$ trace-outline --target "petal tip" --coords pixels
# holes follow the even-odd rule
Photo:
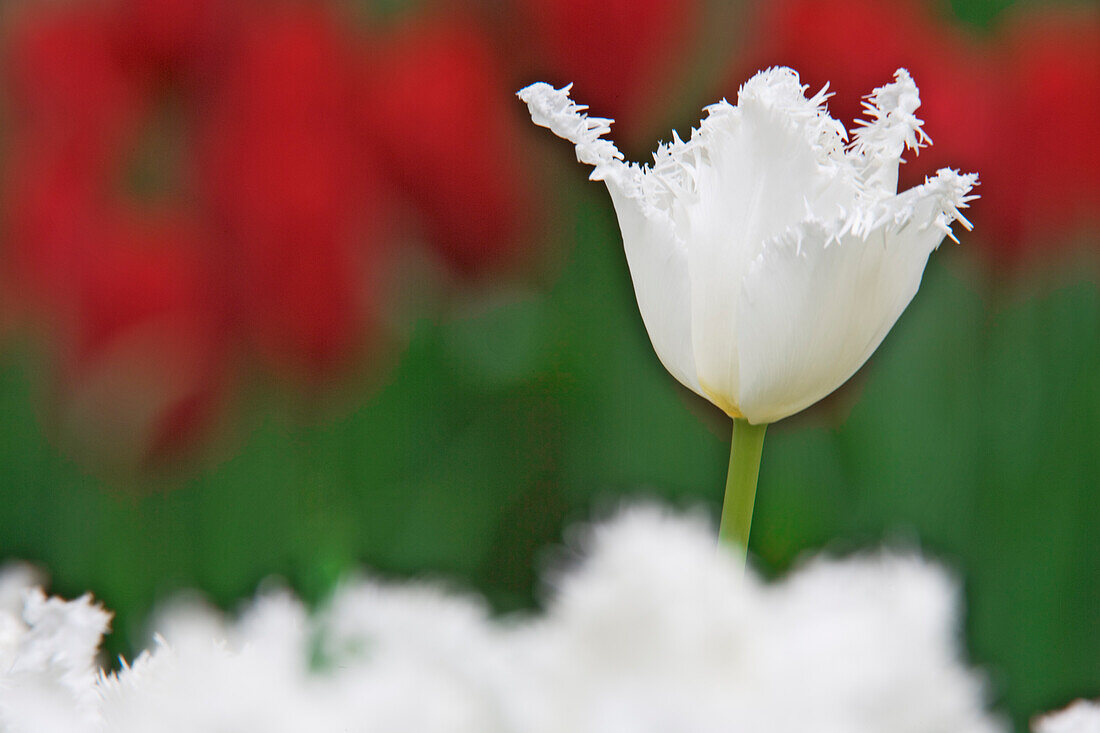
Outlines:
[[[594,181],[604,179],[608,168],[620,163],[624,156],[611,141],[602,137],[610,131],[613,120],[605,118],[591,117],[584,111],[589,107],[575,103],[570,97],[572,83],[557,90],[546,82],[536,82],[518,91],[517,96],[527,105],[532,120],[536,125],[548,128],[555,134],[575,144],[578,161],[596,167],[591,177]]]
[[[852,148],[854,152],[868,159],[899,159],[905,150],[919,151],[921,147],[931,144],[931,140],[922,128],[924,122],[914,114],[921,104],[919,90],[906,68],[898,68],[894,75],[894,81],[875,89],[863,102],[864,111],[869,119],[856,121],[858,128],[855,132]]]

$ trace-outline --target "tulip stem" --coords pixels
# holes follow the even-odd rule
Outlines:
[[[746,557],[764,438],[767,424],[754,425],[742,418],[734,418],[730,459],[719,531],[719,541],[730,549],[736,548]]]

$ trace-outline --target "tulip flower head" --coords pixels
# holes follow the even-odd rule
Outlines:
[[[575,143],[578,161],[595,167],[590,179],[605,181],[614,203],[641,314],[659,359],[680,382],[735,417],[757,424],[771,423],[804,409],[838,388],[869,358],[916,293],[928,258],[957,220],[970,229],[961,212],[978,177],[944,168],[921,185],[897,194],[898,169],[903,153],[928,142],[914,113],[920,103],[918,89],[904,68],[897,71],[893,82],[875,90],[864,105],[870,118],[851,135],[825,111],[826,89],[807,99],[797,73],[785,67],[762,71],[741,87],[736,106],[723,101],[706,108],[707,116],[686,142],[673,132],[673,142],[659,146],[651,166],[628,163],[606,135],[613,120],[589,117],[569,97],[569,91],[538,82],[518,92],[534,122]]]

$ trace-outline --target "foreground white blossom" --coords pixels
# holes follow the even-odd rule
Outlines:
[[[959,211],[966,206],[977,176],[944,169],[920,186],[897,194],[898,168],[903,153],[927,141],[914,114],[920,103],[918,90],[906,70],[897,71],[894,82],[875,90],[865,105],[871,119],[856,131],[850,144],[844,127],[825,112],[825,89],[808,99],[796,71],[775,67],[756,75],[740,89],[736,107],[723,101],[706,108],[708,115],[686,142],[673,133],[673,143],[659,145],[651,167],[628,163],[606,135],[613,120],[587,116],[569,97],[569,91],[538,82],[518,92],[536,123],[575,143],[578,161],[595,167],[590,179],[605,181],[617,213],[640,311],[658,357],[675,378],[731,415],[757,424],[773,422],[808,407],[840,386],[870,357],[917,291],[928,256],[950,232],[953,220],[971,227]]]
[[[579,572],[566,574],[545,618],[527,630],[539,681],[536,687],[564,691],[561,697],[551,699],[534,731],[642,733],[677,730],[701,733],[740,731],[847,733],[942,731],[965,733],[1003,730],[983,709],[983,681],[959,663],[956,588],[942,571],[913,557],[892,555],[812,562],[781,583],[769,586],[742,574],[735,554],[714,555],[713,530],[706,521],[672,521],[651,509],[630,514],[590,535],[589,559]]]
[[[28,587],[38,576],[25,566],[13,566],[0,573],[0,731],[7,733],[78,733],[99,723],[99,701],[95,657],[100,641],[108,626],[109,614],[93,604],[88,594],[70,603],[57,598],[47,598],[40,587]]]
[[[1035,733],[1100,733],[1100,701],[1094,702],[1079,700],[1064,710],[1042,717],[1034,725]]]
[[[285,592],[264,592],[235,622],[192,602],[179,605],[159,618],[163,639],[118,674],[95,674],[94,652],[107,617],[86,598],[68,603],[25,588],[21,618],[1,607],[0,728],[5,733],[133,733],[415,731],[422,733],[644,733],[675,730],[696,733],[818,731],[825,733],[987,733],[1006,729],[984,710],[983,680],[961,663],[957,640],[957,592],[945,573],[912,557],[891,555],[811,562],[781,583],[768,584],[742,572],[734,556],[715,552],[712,528],[698,518],[673,517],[655,509],[635,509],[610,524],[575,534],[579,561],[557,573],[545,615],[524,621],[491,622],[480,603],[423,585],[385,585],[361,579],[347,582],[313,619]],[[0,590],[32,581],[10,575]]]

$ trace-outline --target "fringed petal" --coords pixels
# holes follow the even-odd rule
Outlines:
[[[623,156],[612,141],[601,137],[610,132],[612,119],[588,116],[584,111],[589,108],[585,105],[578,105],[570,99],[571,84],[558,90],[542,81],[520,90],[516,95],[527,104],[533,122],[537,125],[549,128],[556,135],[574,143],[578,161],[596,168],[590,176],[591,180],[604,180],[609,173],[622,165]]]
[[[858,129],[854,133],[850,151],[866,185],[873,190],[890,195],[896,193],[898,173],[901,157],[906,150],[917,150],[931,141],[922,129],[923,123],[915,114],[921,103],[918,89],[905,68],[895,71],[895,81],[876,89],[862,104],[870,120],[857,120]]]
[[[957,220],[969,229],[969,224],[959,210],[966,207],[977,176],[944,169],[924,184],[885,201],[854,223],[802,222],[767,244],[746,275],[738,308],[738,358],[741,380],[738,398],[742,413],[753,423],[772,422],[802,410],[835,390],[852,376],[873,353],[917,292],[929,254],[947,237],[954,238],[949,225]]]

